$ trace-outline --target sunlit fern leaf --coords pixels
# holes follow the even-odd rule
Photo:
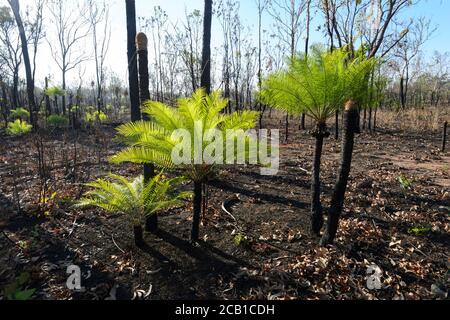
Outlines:
[[[6,129],[6,133],[11,136],[20,136],[25,135],[31,132],[33,127],[33,126],[24,121],[18,119],[13,122],[9,122]]]
[[[337,111],[342,109],[348,99],[355,99],[361,102],[367,95],[368,76],[373,69],[375,61],[371,59],[357,58],[352,60],[345,49],[335,50],[331,53],[316,46],[308,57],[302,56],[295,58],[290,61],[286,70],[269,75],[263,82],[262,89],[259,93],[259,99],[264,103],[292,114],[299,114],[304,113],[319,123],[323,123]]]
[[[128,162],[141,164],[152,163],[161,168],[174,168],[175,166],[172,162],[172,152],[175,146],[180,143],[180,139],[176,140],[172,138],[173,133],[179,129],[187,131],[191,138],[196,134],[205,134],[206,130],[215,129],[223,130],[232,129],[240,129],[247,130],[255,127],[259,116],[256,112],[245,111],[227,115],[222,113],[229,101],[222,98],[220,92],[214,92],[209,95],[203,89],[199,89],[190,97],[177,100],[177,107],[170,107],[158,102],[146,102],[143,111],[150,116],[150,120],[124,125],[118,129],[119,136],[129,146],[111,158],[112,162],[117,163]],[[202,180],[214,171],[216,166],[208,165],[194,165],[194,148],[192,148],[192,159],[191,163],[184,164],[176,167],[185,171],[188,176],[195,181]],[[202,153],[208,144],[204,140]]]
[[[259,113],[251,111],[243,111],[241,112],[236,112],[230,115],[228,115],[224,118],[222,128],[225,130],[236,130],[240,129],[245,130],[251,129],[255,127],[259,117]]]
[[[175,130],[180,127],[181,123],[181,119],[179,117],[177,110],[162,103],[155,101],[148,101],[144,103],[143,113],[149,115],[153,123],[166,130],[171,132],[171,131]]]
[[[138,164],[144,164],[151,163],[155,164],[158,168],[173,168],[173,163],[171,159],[171,154],[165,154],[154,151],[147,148],[141,147],[129,147],[119,152],[115,155],[110,158],[110,162],[117,164],[128,162]]]
[[[135,225],[141,224],[146,216],[154,214],[166,209],[183,204],[183,201],[190,197],[192,193],[175,191],[175,187],[180,184],[183,180],[179,178],[175,179],[164,179],[162,173],[146,183],[144,183],[144,177],[140,176],[132,180],[129,180],[121,176],[110,174],[107,180],[99,179],[94,182],[89,183],[86,185],[92,189],[85,193],[83,198],[78,201],[75,207],[97,207],[111,213],[122,213],[128,215]]]

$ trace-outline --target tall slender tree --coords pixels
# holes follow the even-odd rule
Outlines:
[[[306,5],[303,0],[272,0],[268,12],[275,21],[277,31],[277,35],[285,44],[289,49],[289,56],[291,60],[294,59],[297,53],[301,32],[301,17]],[[287,142],[289,138],[289,115],[287,112],[285,119],[285,141]]]
[[[67,73],[90,59],[90,53],[86,51],[86,47],[82,45],[84,40],[89,36],[91,30],[89,21],[85,18],[89,9],[88,4],[79,2],[74,5],[74,1],[64,0],[54,0],[49,7],[51,18],[55,33],[56,41],[51,41],[47,37],[47,41],[50,47],[52,55],[61,72],[62,82],[62,89],[66,91],[67,81]],[[66,97],[62,96],[62,105],[63,113],[66,114]]]
[[[139,90],[140,104],[143,105],[149,100],[150,100],[149,83],[148,56],[148,41],[147,36],[141,32],[136,35],[136,43],[138,60]],[[153,164],[149,163],[144,165],[144,183],[150,182],[155,175],[155,169]],[[151,215],[146,218],[146,231],[153,232],[157,230],[158,226],[158,220],[156,215]]]
[[[26,33],[20,13],[20,7],[19,0],[8,0],[14,15],[19,32],[22,48],[22,54],[25,67],[27,84],[27,94],[30,116],[30,121],[35,127],[37,123],[35,117],[35,113],[37,109],[36,104],[34,92],[34,82],[29,53],[28,49],[28,45]]]
[[[138,74],[136,54],[136,41],[135,43],[136,35],[136,11],[135,0],[125,0],[126,8],[127,30],[127,44],[128,63],[129,85],[129,95],[131,106],[131,121],[137,121],[141,120],[141,115],[139,97],[139,89]]]
[[[205,0],[204,12],[203,31],[203,38],[202,61],[201,86],[205,89],[207,94],[211,94],[211,39],[212,17],[212,10],[213,0]]]

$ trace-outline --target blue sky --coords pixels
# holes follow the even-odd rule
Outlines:
[[[433,24],[437,26],[438,28],[430,40],[426,44],[424,50],[426,50],[428,54],[435,50],[442,52],[450,51],[450,0],[421,0],[423,1],[413,7],[408,9],[404,16],[417,19],[422,16],[430,18]]]
[[[421,0],[418,4],[408,8],[404,12],[403,17],[415,19],[424,16],[432,19],[432,23],[439,27],[433,37],[426,45],[426,50],[450,51],[450,0]],[[169,17],[173,19],[183,19],[185,7],[190,11],[197,9],[203,10],[203,0],[136,0],[138,12],[144,15],[150,13],[154,5],[159,5],[169,13]],[[241,16],[246,25],[256,25],[257,21],[255,0],[240,0]],[[320,41],[321,36],[316,34],[316,41]],[[321,17],[316,17],[317,22]]]
[[[423,16],[431,18],[433,24],[439,27],[424,49],[426,54],[431,54],[435,49],[442,52],[450,51],[450,0],[421,0],[419,4],[406,10],[402,18],[416,18]],[[125,80],[127,72],[126,43],[126,31],[125,0],[106,0],[109,6],[112,23],[112,34],[111,45],[106,65]],[[149,17],[153,11],[154,6],[161,6],[167,13],[171,21],[183,20],[186,11],[191,12],[196,9],[203,11],[203,0],[136,0],[137,16]],[[46,42],[43,42],[38,57],[38,78],[42,79],[49,74],[55,74],[55,85],[59,78],[59,72],[51,58]],[[240,0],[241,17],[245,26],[257,26],[257,14],[255,0]],[[219,23],[213,19],[213,46],[221,46],[222,39]],[[85,78],[88,82],[93,78],[92,63],[87,65]],[[323,42],[323,36],[316,32],[312,37],[312,42]],[[78,79],[78,72],[74,70],[68,75],[68,79]],[[266,15],[265,20],[265,28],[269,29],[271,24],[270,17]],[[21,0],[22,7],[32,4],[35,0]],[[52,35],[51,25],[47,33],[51,39]],[[0,0],[0,5],[7,5],[6,0]],[[315,18],[315,23],[321,20],[320,16]],[[252,28],[255,32],[255,42],[256,40],[256,28]]]
[[[442,52],[450,51],[450,0],[421,0],[418,4],[410,7],[405,10],[402,15],[402,19],[416,19],[422,16],[428,17],[432,20],[432,24],[438,27],[432,37],[426,44],[424,48],[424,54],[429,55],[435,50]],[[159,4],[168,14],[171,20],[183,19],[185,10],[191,11],[195,9],[203,10],[203,0],[136,0],[138,15],[149,15],[152,11],[152,7]],[[257,14],[255,0],[240,0],[240,7],[241,17],[245,25],[250,26],[257,26]],[[219,45],[222,39],[219,27],[216,20],[212,27],[216,32],[216,36],[213,37],[213,45]],[[314,32],[312,36],[312,42],[323,42],[323,37],[322,33]],[[264,26],[267,30],[271,28],[272,21],[270,16],[266,15]],[[321,15],[315,17],[315,23],[320,23]],[[121,4],[122,0],[114,0]],[[256,28],[254,28],[255,32],[255,41],[256,39]]]

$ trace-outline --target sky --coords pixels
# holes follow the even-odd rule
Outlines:
[[[450,51],[450,0],[421,0],[419,4],[406,10],[402,18],[415,19],[421,16],[429,17],[433,24],[437,26],[437,30],[424,48],[425,55],[429,55],[435,50],[442,52]],[[127,74],[126,29],[125,0],[106,0],[109,8],[112,25],[112,34],[109,52],[106,61],[106,65],[125,81]],[[166,11],[171,21],[183,20],[186,11],[191,12],[196,9],[203,11],[203,0],[136,0],[137,16],[149,17],[153,11],[153,6],[159,6]],[[43,42],[38,56],[37,77],[37,85],[42,85],[44,77],[49,74],[54,74],[53,84],[57,86],[60,79],[60,73],[52,60],[47,43]],[[255,0],[240,0],[240,12],[244,25],[252,27],[256,36],[257,14]],[[220,25],[213,18],[213,35],[212,46],[219,46],[221,41]],[[84,78],[89,83],[93,78],[93,61],[85,65],[86,69]],[[312,36],[312,43],[323,41],[323,36],[316,31]],[[68,75],[69,83],[78,79],[78,70],[74,70]],[[270,17],[266,15],[264,29],[272,29]],[[34,0],[20,0],[22,8],[34,2]],[[52,37],[51,25],[47,30],[50,40]],[[320,19],[316,12],[314,20],[318,23]],[[0,0],[0,5],[6,5],[6,0]]]

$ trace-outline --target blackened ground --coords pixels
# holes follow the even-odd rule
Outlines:
[[[134,248],[131,227],[124,216],[107,214],[97,210],[73,210],[70,203],[85,191],[84,183],[111,171],[132,177],[142,172],[139,166],[111,166],[106,159],[121,147],[113,139],[113,126],[105,126],[95,132],[55,133],[44,137],[45,160],[49,167],[49,192],[55,198],[39,205],[39,183],[36,137],[29,137],[27,141],[0,136],[0,298],[6,299],[4,289],[25,272],[31,277],[22,287],[36,289],[32,299],[129,299],[134,298],[159,299],[443,299],[448,292],[449,248],[450,155],[439,152],[440,137],[436,132],[406,133],[384,130],[358,135],[345,210],[335,247],[319,248],[318,239],[309,236],[309,194],[313,139],[292,125],[289,143],[282,146],[280,173],[275,176],[261,176],[258,167],[238,167],[221,171],[209,187],[208,213],[201,228],[201,243],[194,246],[188,241],[191,227],[191,204],[160,215],[160,232],[144,236],[147,244],[144,248]],[[323,205],[327,207],[336,175],[341,143],[330,138],[326,142],[322,165]],[[66,267],[73,264],[81,266],[83,292],[72,292],[66,288]],[[367,269],[374,263],[383,270],[382,290],[372,291],[367,288]],[[409,183],[399,183],[400,176]]]

